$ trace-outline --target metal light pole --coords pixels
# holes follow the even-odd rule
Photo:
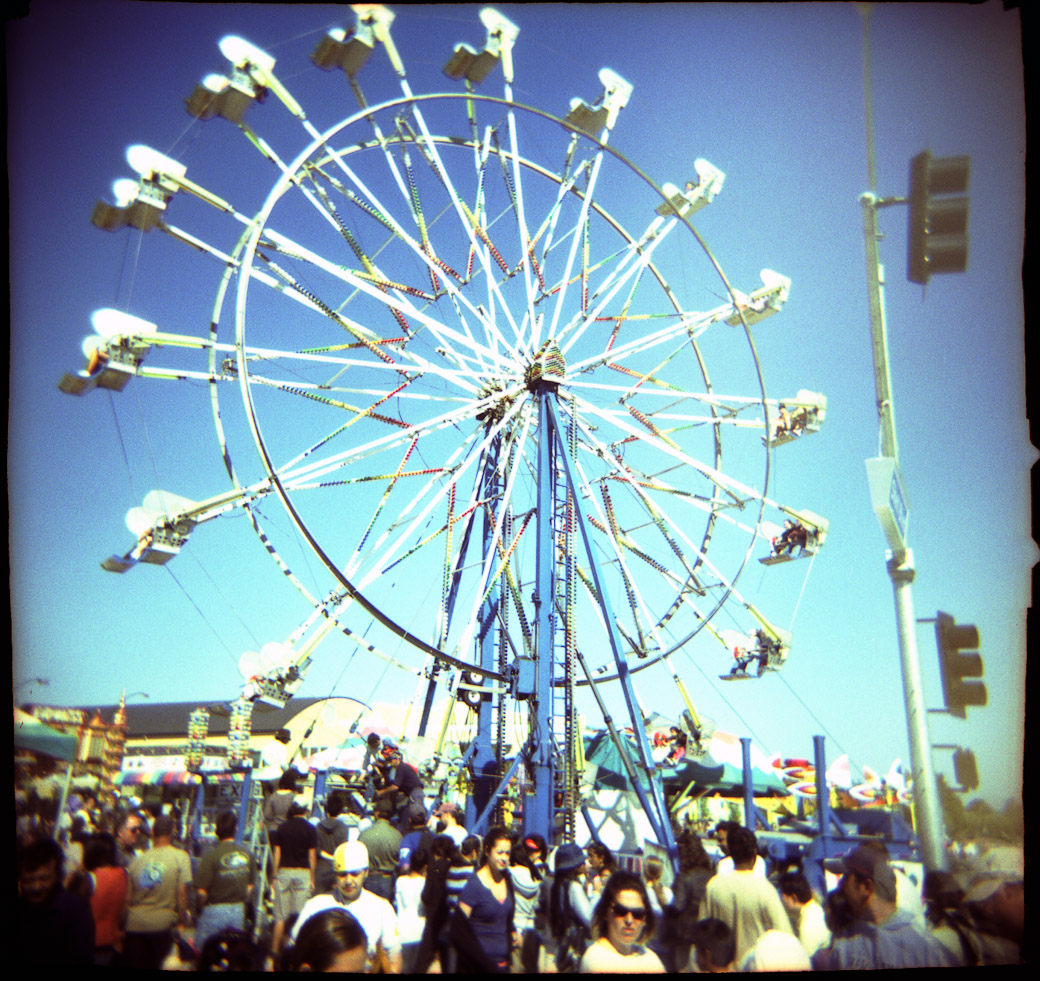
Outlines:
[[[877,209],[894,204],[905,204],[905,198],[881,199],[876,195],[869,62],[869,10],[863,4],[864,30],[864,53],[869,177],[872,189],[861,196],[873,356],[879,423],[879,456],[866,461],[872,503],[891,550],[886,567],[893,586],[911,759],[916,827],[926,869],[946,869],[945,834],[931,752],[921,681],[911,586],[915,577],[913,554],[907,543],[908,504],[900,473],[888,357],[884,299],[884,271],[879,258]]]

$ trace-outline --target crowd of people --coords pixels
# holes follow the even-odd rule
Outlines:
[[[863,841],[843,856],[824,862],[837,886],[821,896],[796,864],[771,869],[752,831],[734,822],[721,822],[709,834],[716,861],[692,828],[678,834],[676,874],[657,856],[616,856],[598,841],[549,847],[543,838],[494,826],[482,838],[468,833],[458,806],[444,802],[428,813],[397,758],[379,787],[370,784],[367,807],[350,795],[331,793],[318,817],[297,794],[292,770],[266,801],[273,885],[268,930],[256,931],[257,856],[236,841],[237,815],[227,810],[215,819],[216,843],[194,859],[179,845],[177,817],[75,795],[65,820],[18,821],[16,950],[32,963],[191,970],[346,971],[383,973],[689,973],[732,971],[880,969],[1024,964],[1024,867],[1020,847],[993,846],[957,874],[929,872],[920,890],[894,867],[881,841]]]

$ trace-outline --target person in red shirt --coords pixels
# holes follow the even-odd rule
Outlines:
[[[114,837],[107,833],[96,833],[89,838],[84,847],[84,866],[96,931],[94,965],[99,966],[111,966],[122,947],[122,926],[125,915],[129,879],[127,870],[118,864]]]

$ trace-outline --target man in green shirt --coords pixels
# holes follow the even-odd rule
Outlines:
[[[225,810],[218,817],[216,823],[218,844],[204,854],[198,867],[194,882],[201,912],[197,921],[194,939],[196,949],[201,952],[209,938],[227,928],[244,929],[246,904],[252,901],[256,871],[256,859],[250,851],[234,840],[237,828],[237,819],[234,813]]]
[[[370,860],[366,888],[389,902],[393,902],[400,847],[402,836],[391,824],[392,805],[388,799],[379,799],[374,806],[374,814],[375,820],[372,826],[360,834],[359,840],[366,846]]]

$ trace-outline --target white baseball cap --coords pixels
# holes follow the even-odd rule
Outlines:
[[[366,846],[361,841],[348,841],[339,845],[334,854],[334,871],[338,873],[343,872],[351,873],[365,871],[369,868],[369,854]]]
[[[983,902],[991,896],[1004,884],[1024,882],[1024,855],[1022,849],[1012,846],[998,846],[989,850],[975,864],[968,877],[965,890],[965,902]]]

